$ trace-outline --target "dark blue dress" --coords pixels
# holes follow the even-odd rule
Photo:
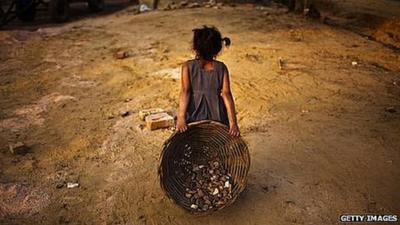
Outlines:
[[[214,60],[214,69],[207,71],[203,67],[200,59],[194,59],[187,61],[189,71],[190,85],[190,97],[187,112],[187,123],[203,120],[212,120],[217,121],[229,126],[229,122],[225,105],[221,96],[221,92],[223,84],[223,81],[225,70],[228,74],[228,69],[224,63],[216,60]]]

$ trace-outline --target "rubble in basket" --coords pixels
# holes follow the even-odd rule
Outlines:
[[[209,148],[207,146],[203,146],[203,153],[211,155],[211,161],[198,164],[192,163],[190,159],[197,158],[192,155],[191,147],[187,145],[184,151],[184,157],[180,160],[174,161],[178,168],[175,172],[178,178],[183,180],[185,183],[185,196],[190,203],[190,207],[193,211],[202,212],[222,208],[232,197],[232,190],[233,182],[232,177],[217,159],[217,155],[209,152]]]

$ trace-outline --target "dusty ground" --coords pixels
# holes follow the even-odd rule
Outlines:
[[[338,216],[343,213],[400,213],[400,97],[400,55],[399,50],[347,29],[304,19],[300,16],[286,13],[284,8],[268,7],[262,10],[248,6],[186,9],[171,11],[157,11],[135,15],[126,10],[101,17],[87,18],[64,25],[47,28],[32,32],[18,30],[0,31],[0,224],[6,224],[226,224],[338,224]],[[163,141],[172,133],[168,130],[148,131],[140,128],[137,110],[153,107],[163,107],[172,111],[177,107],[180,63],[192,57],[190,47],[191,29],[204,24],[213,24],[232,39],[233,45],[222,53],[219,59],[227,64],[231,72],[233,93],[237,104],[239,124],[250,149],[252,159],[248,188],[233,206],[209,216],[192,216],[178,208],[161,192],[157,178],[158,159]],[[27,155],[14,155],[9,152],[7,144],[22,141],[32,148]],[[131,57],[121,60],[114,59],[113,54],[120,49],[128,51]],[[387,11],[400,13],[400,2],[384,1],[391,4]],[[66,189],[65,182],[79,182],[79,188]],[[281,70],[277,62],[280,57],[284,63]],[[130,111],[129,116],[121,118],[120,113]],[[371,4],[373,10],[386,10],[375,6]]]

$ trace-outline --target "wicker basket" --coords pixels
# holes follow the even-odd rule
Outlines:
[[[219,164],[231,175],[232,181],[232,198],[222,206],[210,210],[215,211],[232,204],[243,190],[245,189],[247,180],[247,175],[250,165],[250,155],[246,144],[242,138],[238,137],[232,137],[228,132],[228,128],[223,124],[213,121],[206,120],[189,124],[187,132],[181,133],[175,132],[164,144],[160,159],[159,174],[161,187],[170,199],[174,200],[181,207],[192,212],[190,200],[185,197],[185,192],[187,184],[176,175],[176,171],[182,170],[176,162],[184,157],[185,148],[191,148],[193,153],[189,161],[196,164],[207,163],[211,157],[218,160]],[[213,156],[205,153],[199,150],[205,146],[212,152]]]

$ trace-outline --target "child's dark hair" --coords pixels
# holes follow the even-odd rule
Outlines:
[[[198,28],[191,30],[194,32],[193,39],[193,49],[196,53],[196,57],[205,60],[210,61],[221,51],[222,47],[222,42],[224,42],[225,46],[229,46],[231,43],[230,39],[227,37],[222,38],[221,34],[218,29],[213,26],[208,28],[205,24],[202,28]]]

